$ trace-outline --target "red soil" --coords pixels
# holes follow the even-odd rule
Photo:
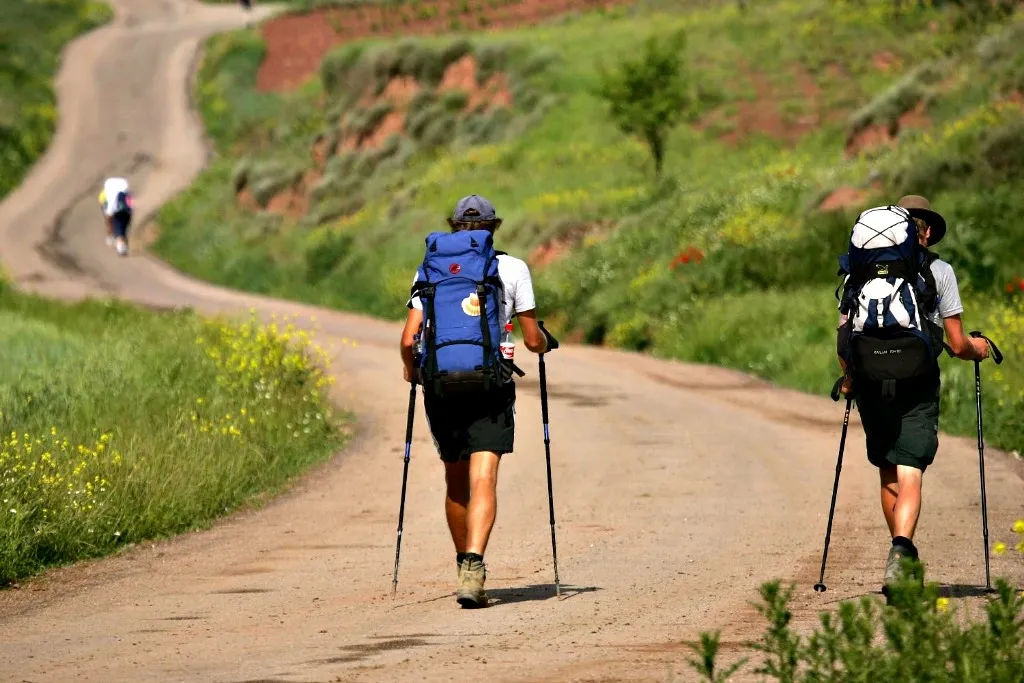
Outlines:
[[[816,129],[826,120],[834,120],[844,112],[827,112],[822,97],[822,92],[816,81],[804,67],[795,64],[788,67],[793,79],[783,88],[773,85],[763,72],[743,66],[743,74],[754,87],[756,94],[754,101],[742,100],[735,102],[736,114],[730,117],[724,114],[724,108],[717,109],[696,125],[697,130],[704,130],[715,122],[729,122],[733,129],[721,136],[721,140],[733,146],[754,134],[760,134],[792,144]],[[794,100],[799,97],[809,105],[799,116],[785,116],[781,102]],[[844,75],[833,70],[826,70],[830,76],[842,77]]]
[[[893,126],[887,126],[878,124],[853,133],[848,137],[845,147],[845,152],[848,157],[856,156],[879,147],[894,144],[900,132],[905,129],[912,128],[927,128],[932,124],[926,110],[926,105],[922,100],[915,108],[903,114]]]
[[[407,5],[395,7],[371,6],[326,9],[302,14],[290,14],[268,21],[261,29],[267,45],[267,53],[257,77],[257,88],[266,91],[292,90],[317,71],[324,56],[334,46],[347,41],[374,36],[397,36],[446,33],[454,30],[456,20],[461,29],[508,28],[534,25],[540,21],[571,12],[631,4],[635,0],[516,0],[501,7],[491,7],[489,0],[466,0],[470,11],[462,13],[463,0],[436,0],[418,11]],[[425,16],[428,8],[432,16]]]

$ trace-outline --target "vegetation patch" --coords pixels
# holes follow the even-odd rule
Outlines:
[[[343,443],[346,416],[332,414],[325,392],[331,381],[322,371],[324,358],[307,335],[285,320],[264,324],[252,320],[204,319],[190,313],[156,314],[123,304],[94,301],[68,305],[19,294],[0,281],[0,342],[5,350],[0,383],[0,585],[12,582],[50,566],[110,553],[140,541],[196,529],[241,506],[257,504],[311,464],[321,462]]]
[[[84,0],[63,0],[58,2],[14,2],[5,4],[0,20],[0,199],[16,187],[34,162],[45,151],[56,128],[57,114],[52,81],[58,67],[60,52],[68,42],[78,35],[101,25],[113,17],[106,4]]]

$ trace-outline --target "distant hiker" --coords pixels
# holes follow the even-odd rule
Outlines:
[[[239,0],[239,5],[247,11],[251,9],[251,0]]]
[[[534,292],[529,268],[523,261],[493,249],[493,234],[502,223],[489,200],[472,194],[460,200],[448,221],[451,233],[435,232],[427,236],[425,258],[415,277],[400,345],[405,380],[422,384],[426,414],[435,445],[444,464],[447,489],[444,509],[456,553],[458,572],[457,601],[464,607],[486,606],[484,554],[495,519],[497,475],[501,456],[513,451],[516,394],[509,361],[502,361],[501,344],[507,324],[517,316],[527,349],[540,354],[555,346],[536,318]]]
[[[846,275],[840,300],[840,322],[837,348],[844,373],[842,393],[855,396],[866,437],[868,460],[879,470],[882,508],[892,541],[884,575],[883,594],[901,577],[900,561],[904,557],[919,559],[913,540],[921,509],[923,474],[937,453],[940,388],[938,357],[944,348],[963,360],[983,360],[989,356],[988,342],[965,335],[961,319],[963,310],[954,269],[928,250],[945,236],[946,222],[922,196],[910,195],[901,198],[896,206],[878,207],[862,212],[852,231],[849,252],[840,258],[841,273]]]
[[[98,199],[106,218],[107,230],[106,242],[108,246],[115,246],[119,255],[126,256],[128,252],[127,232],[131,222],[133,210],[133,200],[127,179],[119,177],[112,177],[105,180],[103,188],[99,194]]]

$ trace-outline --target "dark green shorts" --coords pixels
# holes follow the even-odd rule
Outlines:
[[[876,467],[899,465],[910,466],[924,471],[934,460],[938,446],[939,394],[939,382],[937,378],[921,387],[898,392],[892,401],[884,400],[878,393],[867,391],[857,396],[857,404],[866,436],[868,460]]]
[[[514,443],[516,391],[514,383],[510,382],[500,390],[483,396],[444,396],[437,398],[426,392],[424,399],[426,415],[435,445],[442,460],[449,463],[468,459],[471,453],[485,451],[495,452],[500,455],[512,452]]]

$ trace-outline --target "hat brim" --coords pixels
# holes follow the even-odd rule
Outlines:
[[[930,228],[930,233],[928,244],[930,247],[942,240],[946,233],[947,228],[945,219],[938,213],[929,209],[917,208],[910,208],[906,209],[911,216],[924,220]]]

